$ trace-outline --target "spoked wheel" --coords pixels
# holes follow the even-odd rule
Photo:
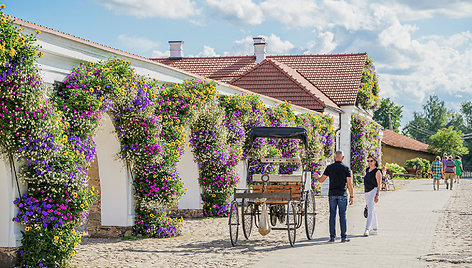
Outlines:
[[[296,219],[297,221],[296,208],[291,200],[289,201],[287,205],[287,217],[286,221],[289,241],[291,246],[293,247],[295,243],[296,235],[296,229],[297,224]]]
[[[302,217],[304,216],[304,212],[302,208],[302,205],[305,205],[300,202],[298,204],[294,204],[296,208],[297,218],[297,227],[296,227],[297,229],[300,228],[303,222]]]
[[[310,240],[313,238],[314,229],[315,229],[316,220],[316,216],[315,207],[316,209],[315,202],[315,197],[313,191],[309,190],[306,194],[305,199],[305,226],[307,239]]]
[[[245,198],[244,200],[243,198],[241,207],[242,215],[242,223],[243,233],[246,239],[249,239],[250,236],[252,231],[253,221],[253,208]]]
[[[238,210],[238,204],[236,200],[233,200],[231,204],[230,210],[229,221],[229,229],[231,242],[232,246],[235,246],[237,242],[238,236],[239,219]]]

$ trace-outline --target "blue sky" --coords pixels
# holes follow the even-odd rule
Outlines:
[[[86,0],[66,1],[2,0],[7,6],[5,13],[48,27],[100,43],[147,57],[159,57],[168,56],[168,40],[184,40],[184,56],[249,55],[253,54],[252,37],[261,35],[266,37],[269,54],[313,54],[366,52],[373,60],[380,78],[381,96],[387,97],[404,106],[403,125],[412,118],[413,111],[418,111],[429,95],[434,94],[445,100],[450,109],[458,110],[460,103],[472,99],[472,1],[442,0],[420,0],[416,1],[402,0],[379,1],[355,0],[334,1],[330,0],[317,1],[299,0],[144,0]]]

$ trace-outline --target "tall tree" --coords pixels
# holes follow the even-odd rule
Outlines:
[[[463,140],[464,134],[460,131],[455,131],[451,125],[449,128],[442,128],[435,134],[430,137],[429,142],[430,145],[428,149],[431,152],[437,155],[440,155],[446,152],[446,153],[454,155],[461,155],[459,156],[467,155],[470,151],[463,144]]]
[[[465,123],[467,130],[472,131],[472,101],[470,101],[462,103],[461,107],[461,111],[464,118]]]
[[[375,111],[374,114],[373,119],[381,125],[386,129],[390,129],[389,114],[390,112],[390,118],[392,122],[393,131],[399,132],[400,123],[402,116],[402,110],[403,106],[396,105],[395,103],[388,98],[384,98],[381,102],[380,108]]]
[[[419,140],[423,142],[428,143],[430,137],[436,133],[440,129],[446,126],[449,122],[452,117],[452,113],[446,107],[445,103],[436,96],[432,94],[423,106],[423,112],[414,112],[414,118],[406,125],[404,129],[404,133],[413,138]]]
[[[462,103],[461,108],[461,112],[464,119],[465,130],[464,131],[465,134],[471,134],[466,137],[464,141],[464,145],[469,149],[469,152],[472,152],[472,101],[470,101]],[[470,154],[463,157],[463,162],[464,168],[469,169],[467,170],[472,170],[472,154],[468,153]]]

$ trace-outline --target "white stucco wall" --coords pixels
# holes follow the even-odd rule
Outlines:
[[[246,160],[244,161],[240,161],[236,167],[237,172],[239,177],[239,183],[237,186],[238,189],[243,189],[247,188],[247,180],[246,182],[247,174],[247,162]]]
[[[120,150],[120,143],[114,129],[113,123],[109,115],[105,114],[100,122],[100,126],[94,138],[96,145],[96,151],[98,160],[101,194],[101,222],[103,226],[132,226],[134,223],[134,209],[132,189],[132,181],[124,161],[117,159],[117,155]]]
[[[345,157],[343,163],[348,166],[350,167],[351,159],[351,118],[352,114],[356,109],[358,107],[352,106],[342,106],[344,114],[341,114],[341,129],[337,138],[337,143],[338,141],[339,146],[338,148],[342,150],[344,153]]]
[[[17,247],[21,246],[21,234],[22,226],[11,220],[18,214],[18,208],[13,203],[14,200],[19,197],[16,181],[10,167],[9,161],[0,158],[0,247]],[[26,187],[19,178],[20,190],[24,194],[26,191]],[[18,173],[18,166],[16,162],[16,169]]]
[[[187,146],[189,141],[188,136],[186,140],[185,150],[183,155],[180,160],[177,164],[177,171],[185,186],[189,190],[185,194],[180,200],[178,206],[179,209],[202,209],[201,188],[198,181],[198,166],[194,161],[194,157],[190,146]]]

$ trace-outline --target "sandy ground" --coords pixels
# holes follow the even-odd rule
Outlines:
[[[275,230],[265,236],[260,235],[254,227],[249,241],[245,239],[240,228],[239,233],[238,247],[232,247],[230,242],[228,228],[228,218],[209,218],[207,219],[192,219],[184,221],[184,231],[183,236],[169,239],[140,239],[136,240],[106,239],[84,239],[81,245],[77,246],[77,253],[72,262],[72,267],[245,267],[256,262],[267,253],[283,248],[290,247],[288,240],[287,232]],[[316,197],[317,224],[327,224],[328,208],[328,197]],[[356,189],[355,206],[365,206],[362,189]],[[297,232],[297,241],[306,240],[304,225]],[[401,188],[406,182],[401,181],[395,181],[397,188]],[[315,237],[325,237],[328,235],[318,233],[315,226]],[[395,194],[393,191],[385,194]]]
[[[461,179],[459,184],[454,185],[453,190],[453,194],[444,209],[437,212],[442,214],[441,220],[438,224],[431,253],[421,257],[428,262],[428,267],[472,267],[472,179]],[[441,184],[441,191],[446,191],[444,184]]]

